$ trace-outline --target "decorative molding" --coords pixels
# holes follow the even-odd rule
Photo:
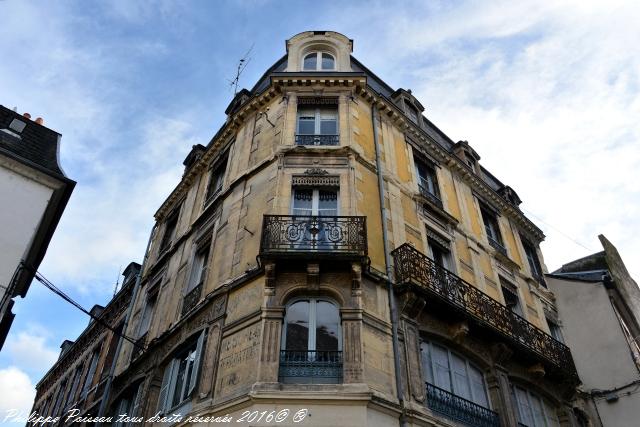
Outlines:
[[[312,186],[335,187],[340,187],[340,176],[328,176],[312,175],[310,176],[292,176],[292,186]]]
[[[328,175],[329,173],[328,171],[320,168],[309,168],[311,169],[307,169],[304,173],[306,175]]]

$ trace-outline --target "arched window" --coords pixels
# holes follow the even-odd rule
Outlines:
[[[550,403],[536,394],[520,386],[514,385],[512,388],[512,394],[518,417],[519,425],[529,427],[559,427],[559,422],[557,416],[553,407]]]
[[[484,378],[482,371],[476,367],[465,358],[458,354],[451,351],[446,347],[432,342],[422,342],[421,349],[423,368],[426,382],[446,391],[473,402],[488,409],[489,403]]]
[[[311,383],[340,383],[342,376],[342,352],[340,320],[338,307],[329,300],[317,298],[307,298],[296,300],[287,306],[283,330],[280,364],[280,378],[282,382]]]
[[[317,52],[312,52],[304,56],[303,63],[303,70],[308,71],[322,71],[335,70],[335,57],[327,52]]]

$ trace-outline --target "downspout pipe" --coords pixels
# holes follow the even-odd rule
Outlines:
[[[402,412],[399,419],[400,427],[407,426],[404,412],[405,408],[403,379],[401,373],[401,365],[399,348],[398,327],[398,319],[393,284],[391,280],[392,274],[390,252],[388,246],[388,232],[387,221],[388,213],[385,206],[384,195],[384,184],[382,171],[379,140],[378,133],[378,111],[375,99],[372,104],[372,117],[373,135],[376,159],[376,165],[382,225],[383,241],[383,249],[385,258],[386,280],[392,329],[392,342],[396,383],[396,391]]]
[[[154,232],[153,227],[147,243],[147,244],[142,265],[137,275],[135,284],[132,292],[132,296],[125,317],[122,330],[121,335],[126,335],[127,329],[133,310],[134,305],[136,301],[138,292],[140,287],[141,280],[148,258],[149,250]],[[124,340],[120,335],[117,345],[115,353],[112,361],[99,408],[98,417],[103,417],[107,408],[107,404],[110,397],[112,383],[117,364]]]

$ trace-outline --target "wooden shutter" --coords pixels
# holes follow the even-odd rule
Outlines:
[[[175,362],[173,359],[166,367],[164,372],[163,379],[160,391],[158,401],[157,411],[164,413],[167,408],[167,404],[169,392],[169,388],[172,376],[172,372],[174,368]]]

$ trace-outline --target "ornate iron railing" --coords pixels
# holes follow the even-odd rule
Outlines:
[[[424,186],[419,184],[419,191],[421,196],[428,200],[433,204],[437,206],[441,209],[443,209],[443,203],[441,199],[435,194],[431,192],[428,188]]]
[[[201,296],[203,287],[203,283],[201,282],[195,287],[185,295],[181,312],[182,317],[187,313],[193,308],[194,308],[199,301]]]
[[[577,375],[574,363],[569,348],[532,324],[522,317],[508,310],[505,306],[479,290],[451,272],[438,265],[432,260],[411,246],[405,243],[392,252],[395,266],[395,277],[397,285],[414,284],[434,295],[449,304],[463,310],[466,314],[510,339],[514,343],[539,356],[568,375],[577,380]]]
[[[309,135],[297,134],[295,137],[295,141],[296,145],[313,146],[323,145],[330,146],[335,146],[339,145],[339,135]]]
[[[428,408],[450,419],[474,427],[500,427],[499,417],[497,413],[489,409],[447,391],[429,383],[426,383],[426,404]]]
[[[280,354],[279,374],[280,382],[287,383],[341,383],[343,374],[343,363],[341,351],[306,351],[282,350]]]
[[[367,244],[366,217],[360,216],[313,216],[309,217],[281,215],[265,215],[263,221],[263,228],[260,255],[291,253],[322,253],[334,255],[367,256]]]
[[[143,335],[138,338],[135,342],[135,344],[133,347],[131,356],[131,360],[134,360],[142,354],[145,348],[146,343],[147,333],[144,333]]]
[[[488,240],[490,245],[500,253],[505,256],[508,256],[506,248],[498,241],[490,236],[488,236]]]

